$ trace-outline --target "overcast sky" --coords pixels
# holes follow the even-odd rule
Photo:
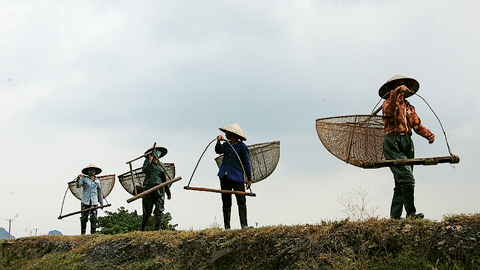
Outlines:
[[[47,1],[10,1],[2,4],[0,15],[0,225],[8,230],[8,219],[13,219],[11,233],[16,237],[45,234],[54,229],[68,235],[80,234],[79,215],[57,220],[67,185],[88,164],[93,163],[103,169],[103,174],[121,174],[129,171],[126,162],[139,156],[155,142],[169,149],[164,162],[175,163],[177,175],[184,178],[172,186],[172,200],[166,202],[166,209],[181,230],[198,230],[208,228],[215,222],[223,225],[220,194],[183,190],[202,152],[210,141],[220,134],[219,127],[235,122],[240,124],[250,144],[281,140],[281,157],[276,170],[269,178],[252,186],[257,198],[247,197],[249,225],[309,224],[346,218],[337,197],[360,185],[369,191],[370,207],[378,207],[376,215],[387,218],[394,186],[393,177],[388,168],[369,170],[346,164],[329,153],[318,138],[314,120],[325,117],[370,113],[379,101],[378,88],[395,73],[415,78],[420,82],[419,94],[426,99],[441,120],[453,153],[460,156],[460,164],[454,165],[415,166],[417,210],[430,219],[441,220],[445,214],[478,213],[480,205],[478,170],[480,95],[478,89],[480,74],[480,2],[474,0],[456,1],[304,1]],[[414,95],[409,101],[415,105],[424,125],[436,134],[437,141],[430,146],[421,136],[414,135],[417,157],[445,156],[449,154],[439,122],[423,100]],[[207,150],[192,180],[192,186],[219,188],[213,145]],[[126,203],[131,196],[117,182],[107,201],[113,206],[104,210],[116,212],[120,206],[141,213],[141,200]],[[81,202],[68,192],[64,203],[63,214],[79,210]],[[232,228],[240,228],[236,207],[232,213]],[[139,159],[132,166],[140,167],[143,161]]]

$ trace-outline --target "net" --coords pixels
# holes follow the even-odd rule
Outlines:
[[[328,151],[341,160],[358,167],[362,167],[365,162],[379,161],[384,159],[383,154],[384,124],[381,116],[363,115],[352,115],[348,116],[341,116],[316,119],[316,127],[317,133],[322,143]]]
[[[142,168],[138,168],[134,170],[133,169],[134,181],[132,181],[131,175],[130,171],[127,172],[118,176],[119,181],[124,189],[129,193],[134,196],[143,191],[143,184],[145,177],[145,173],[143,173]],[[169,175],[173,178],[175,177],[175,168],[174,163],[163,163]],[[134,187],[134,183],[135,183],[137,194],[136,194],[135,193]],[[167,175],[167,179],[168,181],[168,177]]]
[[[110,174],[112,175],[107,175],[99,176],[97,177],[100,182],[102,195],[104,199],[105,198],[109,195],[113,188],[115,183],[115,174]],[[77,199],[81,200],[83,189],[82,187],[78,188],[77,189],[76,182],[76,181],[68,182],[69,188],[72,193]]]
[[[249,153],[250,160],[252,172],[252,183],[258,182],[266,178],[273,173],[278,163],[280,155],[280,141],[273,141],[264,143],[254,144],[247,146]],[[215,158],[218,167],[220,167],[223,159],[223,154]]]

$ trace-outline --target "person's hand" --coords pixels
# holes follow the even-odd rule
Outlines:
[[[78,177],[79,180],[81,178],[85,176],[83,174],[79,174]]]
[[[411,92],[409,88],[404,85],[401,85],[399,86],[395,89],[399,89],[400,94],[401,92],[405,92],[407,93]]]
[[[104,207],[103,202],[100,207],[101,210],[102,208],[102,211]]]
[[[149,154],[148,157],[149,163],[151,163],[153,159],[153,152]]]
[[[250,189],[252,182],[251,180],[247,180],[247,188]]]
[[[427,141],[428,139],[429,144],[432,144],[433,143],[435,139],[435,135],[433,133],[426,137]]]
[[[167,195],[167,199],[170,200],[171,200],[171,196],[172,198],[171,194],[169,195]]]
[[[217,141],[225,140],[224,139],[222,135],[218,135],[217,137]]]

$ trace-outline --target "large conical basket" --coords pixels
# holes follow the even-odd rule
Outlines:
[[[97,178],[99,179],[103,198],[106,198],[111,192],[114,186],[115,182],[115,174],[110,174],[112,175],[106,175],[98,176]],[[72,193],[77,199],[81,200],[82,195],[83,191],[82,187],[78,188],[76,186],[76,181],[73,181],[68,183],[69,188]]]
[[[364,162],[369,162],[383,160],[383,152],[384,126],[383,121],[381,116],[363,115],[352,115],[348,116],[341,116],[316,119],[316,129],[319,137],[322,143],[328,151],[341,160],[358,167],[363,167]]]
[[[134,181],[132,181],[131,175],[130,171],[129,171],[118,176],[119,181],[124,189],[129,193],[132,195],[136,195],[142,191],[143,191],[143,183],[145,178],[145,174],[142,170],[142,168],[138,168],[134,170],[133,169]],[[167,172],[172,178],[172,180],[175,176],[175,168],[174,163],[164,163],[165,169],[166,167]],[[137,194],[135,194],[135,191],[134,186],[136,186]]]
[[[273,173],[278,163],[280,155],[280,141],[273,141],[269,142],[249,145],[247,146],[249,153],[250,161],[252,172],[252,184],[263,180]],[[215,158],[218,167],[220,167],[223,159],[223,154]]]

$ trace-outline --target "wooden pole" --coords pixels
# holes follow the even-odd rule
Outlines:
[[[195,187],[185,186],[184,189],[189,190],[205,191],[218,193],[229,194],[233,194],[249,196],[256,197],[256,194],[251,192],[234,191],[230,190],[225,190],[211,189],[207,188]]]
[[[103,205],[90,208],[78,211],[68,214],[61,216],[58,217],[58,219],[62,219],[62,218],[70,216],[84,212],[100,208],[107,207],[111,206],[111,204],[106,204],[108,205]]]
[[[411,159],[389,160],[385,160],[370,162],[363,162],[362,167],[365,168],[369,168],[392,167],[398,166],[415,165],[436,165],[439,163],[459,163],[460,159],[459,156],[453,155],[451,156],[438,157],[426,158]]]
[[[147,153],[132,160],[126,162],[126,164],[132,163],[133,162],[150,154],[152,152],[148,152],[150,153]]]
[[[163,169],[167,176],[169,180],[172,180],[172,177],[168,172],[166,168],[162,162],[158,160],[158,156],[157,159],[159,163]]]
[[[182,179],[180,176],[165,182],[149,189],[129,199],[127,199],[127,203],[129,203],[138,199],[142,197],[165,186],[173,183]]]
[[[378,108],[373,112],[372,113],[368,118],[360,122],[359,122],[355,124],[361,125],[365,124],[367,122],[376,115],[382,110],[382,106],[381,106]]]

